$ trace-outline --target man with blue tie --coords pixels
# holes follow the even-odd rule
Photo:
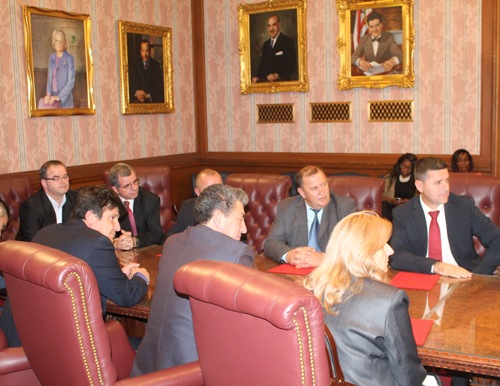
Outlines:
[[[283,200],[278,205],[277,214],[265,243],[264,251],[267,256],[281,262],[285,262],[302,268],[319,266],[323,260],[325,249],[331,234],[336,224],[346,216],[356,210],[355,200],[330,191],[324,170],[317,166],[306,166],[296,175],[297,190],[300,195]]]

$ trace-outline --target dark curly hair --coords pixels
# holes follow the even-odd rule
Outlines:
[[[458,164],[457,166],[458,159],[462,154],[466,154],[469,158],[470,163],[469,164],[469,172],[470,172],[474,169],[474,165],[473,160],[469,152],[465,149],[460,149],[456,151],[455,151],[452,156],[452,171],[456,173],[458,173]]]
[[[71,215],[71,218],[80,219],[85,219],[85,214],[89,211],[95,214],[101,220],[104,209],[112,210],[113,209],[118,208],[120,216],[126,212],[126,209],[117,193],[116,193],[105,185],[99,185],[97,186],[91,186],[80,191],[77,198],[76,204]]]

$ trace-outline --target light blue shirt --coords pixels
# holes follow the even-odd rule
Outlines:
[[[307,219],[308,231],[308,235],[309,235],[311,227],[315,217],[315,214],[311,207],[306,203],[305,202],[306,208]],[[321,224],[322,215],[324,211],[324,209],[319,210],[319,211],[317,215],[319,224]],[[288,252],[282,256],[281,260],[287,262],[286,257],[288,253]]]

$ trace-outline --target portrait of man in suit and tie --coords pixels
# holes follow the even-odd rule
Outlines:
[[[129,68],[130,82],[129,86],[130,98],[130,103],[164,103],[165,101],[162,63],[154,58],[154,56],[161,56],[162,49],[161,46],[161,37],[158,38],[160,44],[152,44],[148,39],[142,38],[139,45],[134,43],[133,48],[129,49]],[[142,37],[138,34],[128,34],[129,48],[131,40],[137,41],[137,37]],[[155,36],[148,36],[151,39],[157,40]]]
[[[353,32],[355,49],[351,57],[351,64],[358,67],[367,75],[373,75],[384,72],[391,72],[399,64],[403,63],[403,54],[395,39],[394,34],[390,32],[384,31],[384,16],[380,13],[367,9],[362,12],[357,11]],[[359,43],[356,41],[359,36]]]
[[[250,15],[251,64],[251,83],[290,81],[296,81],[299,79],[298,74],[298,65],[297,24],[297,11],[294,9],[272,13],[268,12]]]

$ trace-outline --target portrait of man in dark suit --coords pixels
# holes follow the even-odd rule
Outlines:
[[[129,39],[129,60],[130,65],[129,72],[130,85],[129,89],[130,95],[130,103],[165,103],[163,72],[162,64],[157,60],[153,58],[152,47],[151,43],[145,39],[141,39],[139,48],[134,48],[135,44],[131,48],[130,40],[138,40],[136,39]],[[160,55],[161,49],[161,45],[155,49],[154,53]],[[141,35],[135,34],[128,35],[136,35],[134,38]],[[139,59],[137,53],[141,53]]]
[[[251,53],[251,83],[268,82],[291,81],[298,81],[298,70],[297,19],[296,10],[287,10],[274,13],[264,13],[256,15],[251,15],[251,24],[250,33],[252,50]],[[263,32],[263,23],[266,23],[267,29],[266,33]]]

